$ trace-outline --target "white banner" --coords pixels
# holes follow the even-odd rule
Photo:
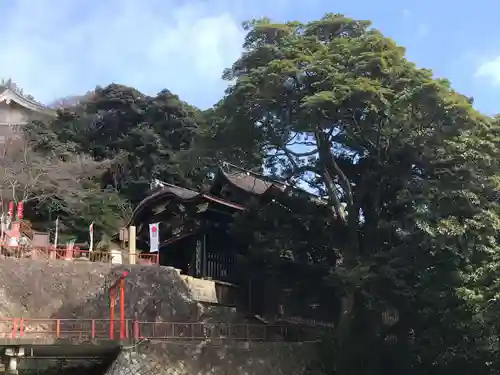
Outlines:
[[[150,252],[158,252],[159,250],[159,240],[160,242],[159,235],[159,222],[155,223],[149,224],[150,239]]]
[[[55,223],[55,227],[54,244],[54,248],[57,249],[58,244],[59,226],[59,217],[57,217]]]
[[[93,251],[94,235],[93,231],[94,223],[93,221],[89,226],[89,237],[90,241],[89,246],[89,252],[91,252]]]

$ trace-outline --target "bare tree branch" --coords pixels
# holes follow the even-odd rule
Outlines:
[[[2,208],[5,209],[5,203],[9,201],[36,202],[40,203],[49,198],[58,198],[64,201],[70,207],[80,204],[90,192],[95,185],[94,179],[102,174],[106,167],[106,163],[99,163],[87,156],[76,156],[69,160],[64,161],[54,155],[42,155],[31,150],[25,141],[20,138],[9,143],[0,162],[0,198],[2,202]]]

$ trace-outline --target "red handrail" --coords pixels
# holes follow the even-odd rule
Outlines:
[[[302,332],[296,326],[293,338],[287,327],[278,325],[240,324],[235,323],[167,322],[152,322],[127,319],[120,319],[120,334],[119,340],[131,339],[136,340],[161,340],[165,341],[218,339],[236,341],[299,341],[303,340]],[[101,340],[118,340],[114,334],[115,320],[107,319],[57,319],[47,318],[43,319],[27,318],[0,318],[0,344],[2,339],[14,339],[23,338],[27,340],[36,340],[50,338],[58,339]]]
[[[18,259],[25,258],[30,258],[32,259],[41,257],[51,260],[69,260],[82,259],[94,262],[107,263],[112,263],[113,254],[109,252],[82,250],[76,247],[72,250],[68,250],[63,248],[55,248],[51,246],[46,247],[16,246],[7,245],[0,242],[0,255],[10,258],[14,258]],[[138,252],[134,254],[125,253],[122,255],[132,255],[141,264],[159,265],[159,258],[158,254],[142,253]]]

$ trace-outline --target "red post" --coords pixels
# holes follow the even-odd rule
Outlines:
[[[125,309],[124,305],[125,295],[125,278],[126,274],[120,278],[120,313],[120,339],[124,339],[125,337]]]
[[[96,320],[92,319],[91,324],[91,338],[94,339],[95,337],[95,321]]]
[[[56,337],[59,338],[60,336],[60,319],[56,319]]]
[[[120,309],[120,325],[119,323],[120,331],[120,339],[125,338],[125,307],[125,279],[128,274],[125,270],[121,275],[119,279],[111,286],[109,290],[110,302],[110,339],[114,340],[114,313],[116,302],[115,288],[119,287]]]

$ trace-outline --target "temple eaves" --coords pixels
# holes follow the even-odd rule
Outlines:
[[[52,117],[56,117],[56,111],[50,108],[46,107],[35,101],[27,98],[11,88],[7,87],[0,93],[0,103],[4,102],[8,105],[13,102],[29,110],[46,115]]]

